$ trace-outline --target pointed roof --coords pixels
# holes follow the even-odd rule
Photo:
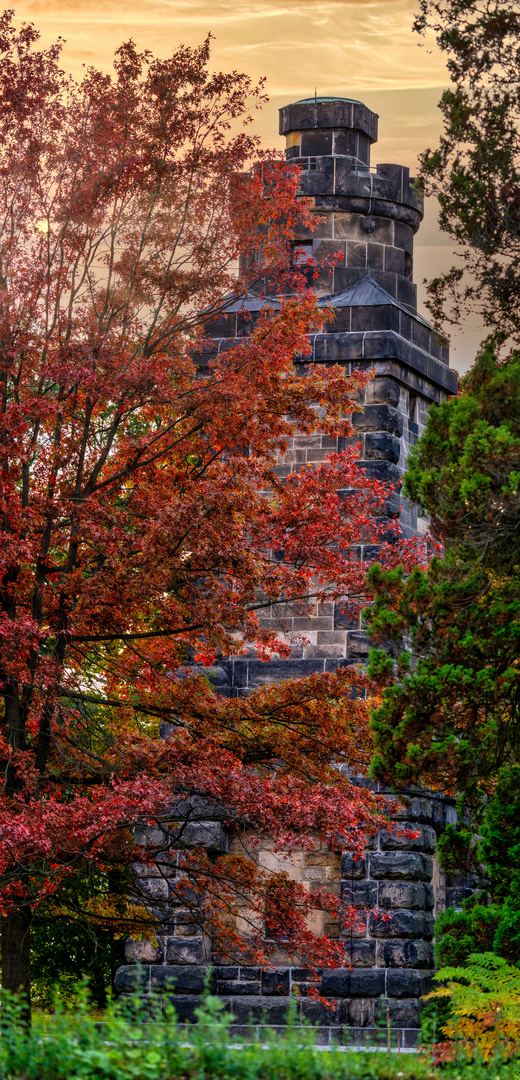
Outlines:
[[[319,298],[319,305],[335,308],[358,307],[393,305],[421,323],[431,331],[431,325],[418,313],[409,309],[389,293],[369,275],[356,282],[340,293]]]
[[[260,297],[249,292],[247,295],[237,298],[231,297],[230,300],[219,313],[225,315],[233,313],[259,311],[265,308],[276,308],[280,306],[280,300],[274,297]]]
[[[394,297],[368,274],[366,276],[339,293],[318,297],[318,303],[320,307],[344,308],[392,305],[419,322],[429,330],[433,329],[429,323],[416,311],[412,311]],[[219,314],[227,315],[233,313],[260,311],[268,307],[275,309],[280,306],[280,298],[269,296],[260,297],[251,292],[239,298],[231,297]]]

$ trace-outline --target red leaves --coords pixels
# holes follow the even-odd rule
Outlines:
[[[371,376],[315,366],[302,378],[294,364],[323,316],[289,259],[296,223],[309,220],[293,168],[259,150],[255,135],[229,133],[236,120],[249,123],[247,98],[263,99],[245,76],[208,73],[208,42],[159,61],[127,44],[118,51],[113,79],[90,69],[79,87],[57,70],[58,49],[36,53],[34,33],[14,31],[5,15],[0,26],[5,66],[0,82],[1,187],[0,256],[4,284],[0,300],[0,661],[2,792],[0,803],[0,901],[5,912],[21,899],[37,905],[80,867],[130,866],[136,857],[131,828],[170,821],[179,850],[175,878],[202,898],[202,915],[221,945],[265,954],[265,904],[281,905],[286,944],[332,963],[342,947],[314,939],[308,920],[312,910],[337,911],[336,898],[262,871],[255,860],[260,840],[280,849],[346,846],[360,853],[366,835],[382,826],[385,803],[351,783],[337,765],[364,772],[370,756],[368,709],[372,687],[364,673],[352,668],[269,687],[241,700],[217,697],[196,665],[248,648],[263,656],[290,652],[292,644],[258,622],[262,608],[339,597],[351,613],[360,609],[365,568],[358,547],[388,539],[388,562],[412,557],[380,517],[386,490],[365,475],[352,448],[280,482],[274,468],[294,434],[351,435],[357,393]],[[208,358],[203,328],[211,315],[234,319],[225,309],[252,286],[276,296],[251,322],[248,335]],[[203,814],[253,838],[247,858],[237,853],[211,861],[199,844],[182,846],[185,829]],[[254,926],[242,943],[234,918],[242,909],[245,890]],[[234,272],[239,252],[245,257],[241,279]],[[169,725],[169,738],[158,740],[160,722]]]

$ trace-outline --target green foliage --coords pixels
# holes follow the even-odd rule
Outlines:
[[[462,868],[468,870],[473,869],[473,853],[475,845],[475,831],[471,828],[452,824],[448,824],[438,839],[436,851],[442,870],[448,873],[459,872]]]
[[[520,970],[510,965],[502,958],[490,952],[479,954],[470,954],[467,965],[441,968],[434,978],[443,985],[428,994],[426,1000],[449,999],[451,1013],[440,1029],[450,1039],[461,1039],[464,1046],[472,1052],[477,1048],[486,1062],[499,1051],[505,1057],[518,1055],[520,1051]]]
[[[383,686],[383,699],[372,720],[376,756],[371,769],[378,779],[402,785],[427,783],[471,792],[482,781],[493,781],[500,766],[515,758],[519,742],[517,697],[520,691],[520,582],[518,574],[499,579],[484,567],[465,563],[454,550],[441,559],[434,559],[426,571],[417,570],[407,578],[390,579],[390,574],[369,572],[367,585],[374,603],[365,613],[373,642],[385,648],[370,653],[369,672]],[[387,650],[390,642],[396,659],[389,658]],[[388,607],[392,609],[393,629],[388,616]]]
[[[506,895],[520,883],[520,765],[515,765],[509,768],[501,770],[492,796],[486,810],[481,830],[482,836],[480,851],[494,885],[495,896],[502,897]]]
[[[430,411],[425,432],[409,453],[404,484],[406,495],[428,512],[433,530],[448,548],[456,544],[459,558],[475,561],[479,559],[496,574],[508,574],[520,564],[520,432],[518,421],[520,410],[520,353],[512,352],[505,361],[499,361],[493,341],[488,341],[468,374],[461,380],[459,396],[445,401]]]
[[[116,970],[124,961],[124,937],[115,938],[114,931],[97,927],[89,927],[78,922],[71,922],[63,918],[38,916],[32,924],[31,951],[32,997],[35,1005],[43,1008],[52,1006],[58,997],[70,1001],[74,998],[75,988],[81,979],[87,977],[92,1001],[100,1010],[106,1007]]]
[[[405,481],[406,494],[430,516],[432,528],[445,547],[444,559],[435,558],[426,571],[417,570],[406,579],[403,572],[372,567],[367,579],[373,605],[365,612],[373,642],[383,647],[371,653],[370,672],[384,688],[383,702],[373,719],[376,756],[372,768],[377,777],[397,784],[430,783],[473,793],[482,782],[493,782],[500,767],[517,761],[520,744],[520,499],[518,488],[520,465],[520,353],[500,362],[489,344],[463,382],[461,395],[430,411],[425,431],[410,454]]]
[[[511,963],[520,963],[520,766],[515,765],[500,771],[492,796],[481,812],[478,828],[480,833],[479,842],[475,844],[475,829],[449,827],[440,839],[438,849],[441,866],[445,871],[471,870],[482,864],[489,879],[489,889],[465,900],[460,911],[450,908],[438,917],[436,925],[436,959],[439,964],[463,964],[471,953],[493,951]]]
[[[518,104],[520,92],[520,12],[517,0],[489,0],[479,4],[472,0],[418,0],[419,12],[414,29],[432,28],[446,57],[451,84],[443,94],[440,104],[444,128],[438,146],[423,153],[419,178],[424,191],[439,198],[441,228],[455,240],[462,256],[457,265],[429,284],[429,307],[439,325],[444,321],[455,323],[472,308],[480,313],[486,325],[518,340],[520,329],[518,294],[520,271],[520,134],[518,124]]]
[[[78,992],[79,1005],[74,1013],[58,1009],[50,1024],[44,1025],[37,1019],[31,1030],[24,1026],[22,1006],[4,995],[0,1023],[0,1080],[175,1080],[263,1080],[268,1075],[280,1080],[433,1080],[436,1074],[427,1055],[324,1052],[317,1047],[312,1029],[290,1024],[282,1035],[262,1030],[261,1042],[253,1030],[240,1046],[230,1028],[231,1018],[217,998],[207,997],[197,1013],[198,1025],[177,1025],[172,1009],[159,1003],[144,1010],[142,1001],[135,997],[131,1010],[110,1006],[103,1023],[95,1023],[90,1016],[85,993]],[[442,1068],[438,1076],[453,1080],[515,1080],[518,1064],[490,1060],[485,1073],[481,1062],[461,1059]]]
[[[498,926],[500,922],[502,908],[498,905],[480,902],[480,896],[477,894],[462,902],[462,911],[452,907],[438,915],[435,927],[436,938],[435,955],[436,963],[440,966],[464,964],[472,954],[493,951]]]

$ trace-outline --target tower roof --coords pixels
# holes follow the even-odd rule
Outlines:
[[[295,104],[300,104],[319,103],[336,101],[347,102],[351,104],[355,104],[362,105],[363,103],[358,99],[353,99],[349,97],[343,97],[335,95],[336,96],[314,96],[303,99],[299,99]]]
[[[280,110],[280,134],[315,129],[323,131],[328,129],[360,132],[371,143],[377,141],[377,128],[378,116],[357,99],[337,96],[331,97],[316,97],[312,96],[289,104]]]
[[[320,297],[319,301],[320,307],[329,305],[333,308],[382,306],[391,305],[403,311],[408,315],[412,315],[410,308],[401,303],[369,275],[367,275],[341,292],[331,296]],[[413,318],[431,330],[430,324],[417,312],[413,312]]]

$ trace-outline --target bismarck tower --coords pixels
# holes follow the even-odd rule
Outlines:
[[[295,362],[340,364],[347,372],[366,367],[376,371],[353,418],[364,468],[378,479],[396,485],[402,475],[408,450],[421,433],[429,406],[456,392],[458,376],[448,367],[448,350],[417,311],[413,269],[413,239],[423,217],[423,204],[406,167],[394,164],[370,165],[370,149],[377,139],[377,116],[361,103],[347,98],[312,98],[289,104],[280,111],[280,131],[287,139],[287,157],[301,165],[301,188],[322,220],[316,230],[299,236],[294,260],[342,254],[332,271],[323,268],[314,284],[321,304],[331,306],[335,317],[309,338],[308,353]],[[207,976],[234,1016],[239,1037],[249,1019],[276,1027],[285,1023],[290,996],[296,994],[298,1015],[318,1024],[319,1041],[361,1044],[378,1042],[379,1025],[390,1022],[394,1045],[414,1046],[419,1037],[420,996],[428,991],[433,961],[434,910],[461,898],[457,889],[447,891],[434,859],[436,837],[447,821],[457,819],[450,800],[420,792],[408,798],[405,819],[413,838],[382,831],[357,863],[348,852],[329,851],[324,846],[283,859],[270,849],[256,851],[262,867],[283,870],[310,889],[325,887],[368,912],[360,931],[348,931],[349,968],[324,971],[317,988],[329,1005],[305,996],[310,973],[280,953],[275,971],[223,963],[199,929],[173,910],[167,936],[156,943],[128,942],[127,964],[116,973],[116,990],[126,994],[136,985],[136,961],[141,963],[137,980],[143,994],[175,984],[171,999],[181,1019],[192,1020]],[[311,616],[302,618],[288,606],[282,616],[276,606],[260,620],[288,637],[299,635],[289,657],[264,663],[253,655],[224,659],[208,673],[218,693],[233,696],[248,695],[259,684],[333,669],[365,660],[369,645],[362,625],[348,620],[339,603],[316,603]],[[235,303],[207,331],[213,337],[212,351],[229,348],[233,339],[246,333],[262,301],[253,298]],[[277,468],[282,477],[306,464],[320,463],[340,444],[319,434],[295,437]],[[226,850],[228,839],[220,822],[200,820],[189,825],[184,842],[205,846],[210,853]],[[427,527],[396,489],[388,510],[399,519],[404,536],[418,535]],[[150,895],[168,898],[168,883],[157,875],[148,881]],[[325,923],[314,932],[343,936],[342,929]]]
[[[345,98],[308,98],[280,109],[280,133],[286,137],[286,157],[301,166],[301,192],[310,199],[320,220],[317,230],[299,235],[294,260],[304,262],[311,256],[320,264],[329,255],[340,256],[333,270],[324,268],[313,282],[322,306],[333,308],[334,319],[325,323],[322,332],[310,335],[307,356],[298,361],[303,369],[307,363],[339,364],[350,374],[353,369],[369,368],[376,373],[360,401],[362,408],[352,419],[361,448],[361,464],[370,475],[395,487],[387,508],[398,519],[405,538],[422,534],[428,525],[398,492],[408,452],[423,430],[429,407],[457,391],[457,375],[448,365],[448,349],[417,310],[417,290],[413,280],[413,242],[423,216],[423,202],[406,167],[395,164],[370,165],[370,151],[377,138],[377,115],[360,102]],[[305,637],[307,643],[295,645],[289,658],[267,664],[252,656],[228,662],[222,692],[240,695],[262,682],[332,670],[341,664],[363,661],[368,653],[368,640],[360,625],[347,621],[339,603],[316,604],[314,616],[307,620],[273,607],[259,622],[290,637],[291,631]],[[342,444],[320,435],[294,437],[277,469],[281,478],[305,464],[317,464]],[[238,302],[213,331],[215,348],[229,348],[230,337],[247,333],[248,321],[241,312],[255,306],[255,300]]]

